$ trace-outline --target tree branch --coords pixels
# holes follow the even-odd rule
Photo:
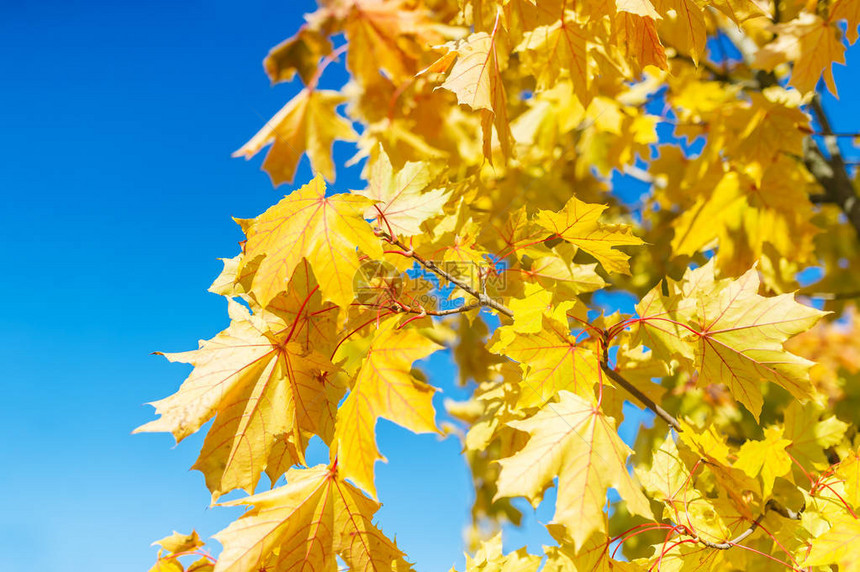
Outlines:
[[[424,258],[416,253],[409,247],[403,243],[398,239],[391,236],[383,231],[379,231],[379,235],[392,244],[397,246],[402,249],[402,254],[413,259],[425,268],[455,285],[471,295],[479,302],[479,306],[485,306],[490,307],[510,318],[514,317],[513,311],[508,308],[503,304],[486,295],[486,294],[475,289],[464,281],[454,276],[442,269],[432,261]]]
[[[478,303],[434,315],[442,315],[466,311],[465,307],[469,309],[484,306],[490,307],[510,318],[514,317],[514,312],[501,303],[496,301],[440,268],[432,261],[425,259],[398,239],[391,236],[383,231],[379,231],[380,236],[392,244],[397,246],[403,251],[400,253],[413,259],[426,269],[451,282],[474,297]],[[606,340],[604,340],[604,355],[600,362],[602,370],[618,385],[624,389],[678,432],[682,431],[679,423],[674,417],[618,373],[609,368],[607,361]]]
[[[638,400],[645,406],[652,411],[674,429],[680,433],[682,430],[679,423],[674,417],[623,377],[618,373],[610,368],[606,362],[602,360],[600,364],[603,372],[607,374],[613,382],[620,386]]]
[[[811,139],[807,139],[804,152],[804,161],[808,169],[815,177],[825,191],[826,202],[832,202],[840,207],[856,231],[860,236],[860,202],[848,172],[846,163],[841,153],[837,139],[820,99],[816,93],[809,105],[822,130],[824,147],[829,157],[828,158],[817,144],[812,144]]]
[[[741,542],[751,535],[759,526],[761,522],[765,517],[767,512],[771,510],[784,517],[794,520],[800,520],[803,510],[793,511],[785,507],[780,503],[774,499],[770,499],[766,504],[764,510],[752,523],[748,528],[734,538],[730,540],[720,543],[709,542],[695,535],[695,540],[699,543],[710,548],[721,550],[728,550]]]

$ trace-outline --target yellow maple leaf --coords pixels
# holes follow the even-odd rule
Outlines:
[[[616,0],[616,11],[619,13],[623,12],[633,14],[642,17],[649,17],[655,20],[660,19],[661,17],[650,0]]]
[[[488,540],[483,541],[473,557],[466,553],[466,561],[465,572],[536,572],[541,564],[541,557],[527,553],[526,547],[503,555],[502,534],[500,532]],[[450,572],[457,572],[454,568]]]
[[[263,257],[253,277],[251,290],[258,300],[264,306],[285,289],[287,279],[304,257],[309,262],[317,279],[324,298],[344,308],[354,299],[353,281],[360,264],[357,248],[374,259],[382,258],[381,244],[362,214],[371,202],[367,198],[350,194],[339,194],[327,197],[324,180],[318,175],[311,182],[296,190],[246,225],[247,240],[245,245],[243,261],[238,270],[240,274],[248,264],[257,263],[257,257]]]
[[[684,53],[688,53],[697,65],[700,57],[705,53],[707,31],[703,11],[694,0],[659,0],[655,2],[656,11],[663,17],[658,24],[658,30],[662,39],[670,45]]]
[[[293,446],[288,464],[305,461],[303,455],[309,434],[318,434],[327,442],[333,435],[335,408],[343,392],[327,377],[333,366],[329,360],[306,350],[291,338],[297,331],[298,318],[291,324],[270,313],[252,314],[240,304],[228,298],[231,325],[213,339],[201,342],[199,350],[165,355],[172,361],[192,364],[195,368],[176,393],[152,404],[160,417],[138,428],[135,432],[171,432],[178,442],[196,431],[208,420],[216,416],[194,468],[203,472],[214,498],[238,487],[252,493],[262,471],[266,469],[279,438],[288,434]],[[312,303],[302,309],[306,313],[316,309]]]
[[[619,250],[614,250],[613,247],[644,244],[639,238],[632,234],[632,229],[628,226],[603,224],[598,221],[600,214],[608,207],[604,205],[584,203],[575,197],[571,197],[564,207],[557,213],[544,210],[540,210],[534,222],[590,254],[608,271],[629,274],[628,256]]]
[[[712,295],[706,291],[698,293],[699,307],[693,327],[696,332],[696,357],[699,374],[697,384],[705,386],[712,383],[724,383],[735,397],[757,418],[762,408],[761,381],[769,381],[783,387],[799,399],[807,399],[813,394],[808,372],[812,362],[783,350],[783,343],[790,337],[811,328],[826,313],[796,302],[792,293],[766,298],[758,294],[760,281],[756,269],[752,269],[736,280],[729,280],[718,294]]]
[[[669,283],[670,296],[663,296],[658,285],[640,305],[641,326],[656,343],[651,347],[669,359],[680,356],[689,359],[692,348],[694,354],[692,367],[698,370],[697,385],[725,384],[734,397],[758,418],[763,402],[760,384],[765,380],[780,385],[802,401],[813,394],[808,371],[812,362],[786,351],[782,345],[789,338],[812,327],[826,313],[795,302],[793,294],[765,297],[758,294],[760,282],[757,270],[753,268],[736,280],[715,278],[715,264],[713,259],[703,267],[688,271],[680,284]]]
[[[501,76],[502,62],[498,53],[498,26],[491,35],[480,31],[464,39],[448,44],[449,51],[426,71],[438,72],[445,70],[453,59],[454,63],[445,80],[439,87],[450,91],[457,96],[458,102],[482,113],[483,145],[484,155],[491,161],[492,126],[495,126],[501,148],[504,156],[510,156],[512,136],[508,117],[507,98],[503,81]]]
[[[247,159],[254,156],[264,148],[271,145],[262,167],[270,176],[275,185],[293,181],[297,165],[302,155],[307,152],[312,170],[321,173],[328,181],[333,181],[335,176],[332,154],[332,145],[335,140],[351,141],[356,139],[356,135],[349,122],[337,114],[336,107],[347,100],[340,93],[332,91],[304,89],[289,102],[256,134],[244,145],[233,153],[234,157],[243,156]]]
[[[380,505],[362,494],[359,490],[340,479],[335,471],[323,465],[307,469],[291,469],[287,474],[287,484],[273,490],[226,503],[225,506],[254,506],[249,511],[214,537],[224,546],[217,563],[217,572],[247,572],[253,570],[269,570],[280,572],[299,570],[336,570],[339,556],[353,570],[404,571],[410,569],[402,551],[371,522]]]
[[[594,394],[592,389],[599,378],[597,356],[590,350],[577,345],[576,340],[562,329],[560,325],[546,318],[541,321],[538,317],[537,324],[543,326],[537,333],[514,333],[510,336],[495,336],[496,341],[490,348],[493,352],[507,356],[521,364],[524,373],[521,383],[521,392],[517,403],[517,407],[529,407],[542,406],[563,389],[587,398]]]
[[[803,565],[808,566],[823,566],[831,564],[838,564],[840,572],[860,572],[860,561],[857,557],[857,547],[860,542],[860,520],[846,513],[841,515],[831,523],[831,529],[813,540],[811,550]]]
[[[860,452],[856,451],[852,451],[849,455],[840,462],[836,470],[836,474],[839,478],[843,479],[846,493],[844,499],[856,509],[860,510]]]
[[[550,24],[539,26],[527,33],[521,43],[516,47],[516,51],[521,52],[526,59],[528,65],[534,69],[538,89],[550,89],[562,78],[568,78],[571,82],[577,98],[586,105],[591,99],[590,89],[595,72],[589,68],[588,53],[590,35],[585,25],[574,10],[562,10],[561,18]]]
[[[338,464],[341,474],[375,497],[374,465],[377,460],[384,460],[376,445],[375,430],[377,419],[385,418],[415,432],[438,432],[432,400],[435,389],[415,378],[411,373],[412,363],[429,355],[441,347],[413,329],[397,330],[398,318],[390,318],[381,324],[374,336],[349,395],[338,410],[335,435]]]
[[[579,550],[574,550],[570,543],[570,539],[565,536],[563,527],[551,524],[546,527],[550,533],[557,541],[559,546],[543,546],[548,559],[541,572],[645,572],[646,569],[634,563],[615,560],[610,555],[614,552],[608,538],[603,531],[593,534]]]
[[[171,553],[190,551],[203,546],[204,542],[200,538],[195,530],[190,534],[182,534],[175,531],[171,535],[153,542],[152,544],[161,546],[165,550]]]
[[[792,458],[808,472],[818,472],[826,470],[830,465],[824,452],[828,448],[838,445],[842,440],[848,428],[848,424],[839,420],[834,415],[821,420],[822,408],[812,403],[804,404],[793,402],[785,410],[783,414],[784,422],[784,437],[792,442],[786,449],[791,454]]]
[[[776,65],[788,61],[794,62],[789,84],[804,93],[814,90],[819,79],[823,76],[829,91],[835,95],[837,91],[831,67],[833,63],[845,63],[844,54],[845,48],[841,41],[841,32],[829,22],[812,13],[803,11],[792,21],[774,26],[773,30],[777,35],[775,40],[763,47],[757,52],[754,65],[771,71]]]
[[[670,432],[654,451],[650,468],[636,467],[635,473],[643,487],[658,500],[665,502],[671,502],[684,492],[684,488],[689,480],[689,471],[683,462],[671,433]]]
[[[648,501],[626,468],[627,458],[632,452],[617,434],[614,419],[604,416],[593,402],[566,391],[560,391],[558,403],[549,403],[528,419],[509,422],[510,427],[529,433],[530,437],[525,447],[515,455],[500,461],[501,469],[497,497],[524,496],[537,505],[545,490],[558,476],[558,492],[553,522],[564,525],[578,550],[593,532],[601,528],[607,488],[614,487],[626,502],[630,513],[651,517]]]
[[[364,216],[369,219],[375,219],[378,226],[393,236],[411,236],[421,233],[421,224],[427,219],[443,214],[442,208],[450,194],[444,189],[425,190],[434,177],[430,166],[424,162],[407,162],[395,174],[388,156],[380,146],[378,157],[369,164],[369,185],[367,189],[355,193],[375,201],[374,205],[366,209]]]
[[[744,471],[749,476],[754,478],[760,476],[762,481],[762,493],[765,498],[769,497],[776,477],[782,477],[792,469],[792,459],[786,451],[786,447],[790,445],[791,441],[783,438],[783,429],[775,427],[767,427],[764,432],[764,439],[760,441],[748,440],[740,448],[734,466]]]

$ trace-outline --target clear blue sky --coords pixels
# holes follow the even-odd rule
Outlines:
[[[141,404],[173,393],[188,371],[149,352],[189,350],[227,325],[225,301],[205,290],[221,268],[217,258],[235,255],[241,235],[230,217],[257,216],[290,188],[273,189],[256,160],[249,163],[228,157],[292,95],[296,86],[269,87],[260,62],[269,48],[294,32],[312,2],[292,0],[102,2],[78,0],[45,0],[38,2],[3,2],[0,11],[0,180],[6,296],[0,319],[0,361],[4,402],[0,423],[0,570],[79,571],[147,570],[154,560],[153,539],[194,527],[207,538],[240,514],[238,509],[208,508],[209,498],[200,473],[189,471],[202,440],[194,436],[174,449],[170,435],[129,435],[132,429],[153,417],[152,409]],[[452,563],[461,563],[461,529],[468,516],[469,484],[457,441],[414,435],[382,421],[379,444],[390,463],[376,466],[382,502],[379,521],[423,571],[447,570]],[[534,551],[550,539],[535,522],[551,519],[552,504],[527,515],[527,531],[506,533],[506,548],[514,549],[528,542]],[[431,379],[451,397],[458,397],[448,356],[440,353],[430,364]],[[846,111],[858,106],[844,67],[837,74]],[[337,189],[358,188],[357,172],[340,169]],[[846,131],[860,128],[847,112],[837,123]],[[351,154],[348,146],[336,146],[338,163]],[[296,181],[310,176],[305,162]]]

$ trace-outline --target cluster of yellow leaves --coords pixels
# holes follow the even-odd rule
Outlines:
[[[819,207],[809,198],[826,193],[805,161],[814,127],[806,110],[820,78],[835,94],[831,65],[844,62],[845,43],[857,41],[860,1],[646,0],[324,0],[296,34],[271,50],[263,65],[273,83],[300,79],[303,88],[235,155],[249,158],[269,147],[263,166],[275,185],[292,182],[305,153],[315,177],[254,219],[236,219],[246,236],[240,255],[227,260],[211,291],[227,298],[230,326],[192,351],[165,356],[195,368],[175,394],[154,403],[158,417],[137,430],[171,432],[178,442],[212,421],[194,468],[202,472],[214,501],[237,488],[251,495],[225,504],[249,507],[244,515],[215,537],[225,546],[216,564],[207,556],[188,569],[223,572],[334,570],[341,562],[356,570],[408,570],[406,556],[372,521],[384,492],[376,490],[376,423],[381,417],[416,432],[440,433],[433,401],[436,390],[414,367],[447,345],[474,396],[463,403],[449,403],[445,431],[459,433],[476,488],[467,570],[708,570],[853,565],[851,545],[860,537],[857,422],[857,358],[844,352],[855,337],[829,324],[811,330],[825,313],[795,301],[796,272],[820,261],[830,273],[833,291],[860,275],[860,251],[835,206]],[[497,526],[522,517],[510,500],[522,496],[536,506],[551,486],[557,486],[555,516],[547,528],[558,543],[539,556],[520,550],[504,554]],[[674,411],[679,431],[666,435],[665,425],[640,430],[633,449],[618,436],[629,395],[657,411]],[[335,177],[333,142],[354,141],[367,187],[351,191],[326,187]],[[156,570],[181,570],[180,555],[200,548],[195,535],[164,539]],[[635,316],[601,313],[597,290],[631,291],[639,300]],[[344,55],[350,82],[338,91],[318,90],[319,78]],[[653,192],[638,202],[612,192],[624,174],[643,180]],[[305,452],[315,436],[329,449],[329,463],[310,468]],[[741,537],[750,550],[724,550],[749,527],[767,533]],[[735,45],[740,61],[713,52],[723,41]],[[265,472],[274,490],[254,494]],[[406,274],[417,264],[435,283]],[[484,310],[497,313],[500,322],[490,328]],[[628,561],[615,560],[616,539]]]

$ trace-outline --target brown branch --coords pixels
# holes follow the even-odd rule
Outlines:
[[[402,250],[401,254],[412,258],[422,266],[441,277],[449,281],[474,297],[478,302],[446,313],[454,313],[483,306],[491,307],[509,318],[514,318],[514,312],[501,303],[496,301],[440,268],[432,261],[425,259],[398,239],[391,236],[383,231],[378,231],[379,235],[389,242]],[[679,422],[668,412],[616,372],[609,368],[607,361],[606,340],[604,340],[604,352],[600,364],[603,371],[617,384],[633,396],[678,432],[682,431]],[[426,315],[431,315],[429,311]]]
[[[633,385],[617,372],[611,369],[605,361],[601,360],[600,364],[603,372],[607,374],[613,382],[620,386],[638,400],[645,406],[652,411],[674,429],[680,433],[682,430],[677,419]]]
[[[810,107],[823,132],[823,142],[827,157],[818,144],[813,144],[812,139],[806,139],[804,154],[804,161],[807,167],[825,191],[824,196],[827,202],[834,203],[840,207],[856,231],[860,236],[860,202],[847,170],[847,165],[841,153],[836,136],[817,93],[810,103]]]
[[[514,316],[513,311],[501,303],[486,295],[486,294],[475,289],[464,281],[454,276],[442,269],[432,261],[424,258],[416,253],[409,247],[396,238],[391,236],[383,231],[379,231],[379,235],[392,244],[402,249],[402,254],[411,258],[427,269],[439,276],[452,283],[472,296],[477,300],[480,306],[490,307],[510,318]]]

